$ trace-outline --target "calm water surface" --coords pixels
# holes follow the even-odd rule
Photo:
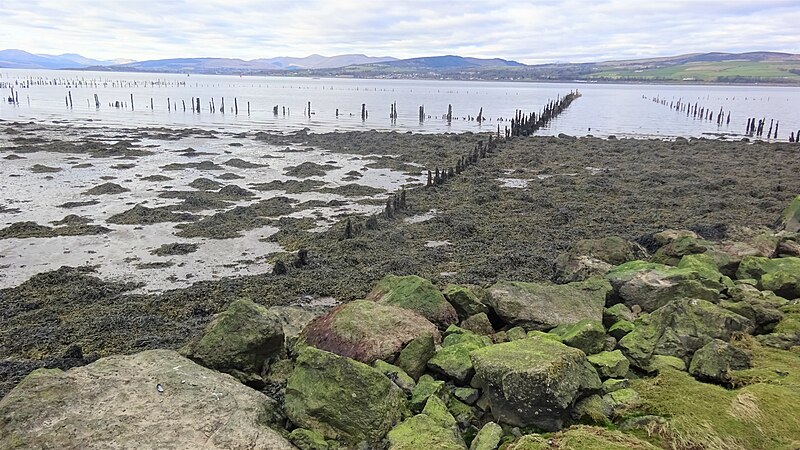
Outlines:
[[[743,133],[748,116],[780,121],[778,140],[787,140],[790,132],[800,128],[800,87],[733,86],[611,85],[579,83],[533,83],[454,81],[332,79],[129,73],[0,69],[0,82],[47,81],[58,80],[58,85],[35,85],[18,90],[19,105],[7,104],[8,89],[3,90],[0,105],[0,119],[11,121],[71,122],[110,127],[162,126],[251,131],[258,130],[288,131],[306,127],[318,132],[338,130],[389,130],[434,133],[496,130],[497,125],[504,127],[517,109],[536,112],[549,100],[578,88],[583,95],[569,110],[539,134],[646,136],[668,137],[712,135],[718,133],[737,135]],[[699,120],[652,101],[655,96],[668,102],[679,100],[711,109],[715,114],[721,109],[731,113],[731,125],[717,126],[716,121]],[[208,112],[212,97],[218,109],[224,96],[226,114]],[[449,125],[442,117],[447,111],[448,104],[452,104],[456,119]],[[201,114],[192,113],[189,104],[193,97],[201,99]],[[466,116],[476,116],[481,108],[488,121],[480,125]],[[390,104],[397,103],[399,118],[393,123],[389,118]],[[423,104],[429,119],[420,124],[417,112]],[[366,104],[368,119],[361,121],[361,104]],[[66,107],[65,98],[71,91],[74,107]],[[239,115],[233,114],[234,98],[238,101]],[[310,100],[312,113],[309,118],[304,112]],[[117,101],[128,106],[121,108],[108,106]],[[130,108],[130,94],[134,94],[135,110]],[[99,96],[100,108],[95,107],[94,94]],[[178,108],[167,109],[167,99]],[[271,108],[280,106],[276,117]],[[288,108],[289,114],[282,115],[283,106]]]

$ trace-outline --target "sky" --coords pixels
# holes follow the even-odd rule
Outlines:
[[[105,60],[123,58],[138,60],[184,57],[223,57],[248,59],[317,54],[328,56],[350,53],[403,58],[450,54],[486,58],[503,58],[531,64],[553,62],[581,62],[661,56],[713,51],[735,52],[756,51],[780,51],[800,54],[800,0],[563,0],[464,0],[460,1],[414,0],[276,0],[272,1],[240,0],[0,0],[0,48],[13,48],[41,54],[78,53],[87,57]]]

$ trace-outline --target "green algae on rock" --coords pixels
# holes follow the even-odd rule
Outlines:
[[[695,298],[717,302],[720,294],[726,287],[716,276],[709,278],[702,273],[691,269],[676,268],[656,263],[650,263],[642,261],[632,261],[616,267],[609,272],[606,277],[611,283],[617,295],[625,305],[632,307],[638,304],[645,312],[651,312],[669,303],[678,297]]]
[[[587,356],[589,362],[594,366],[601,378],[614,378],[623,377],[628,373],[629,367],[629,361],[625,357],[620,350],[615,350],[610,352],[606,351]]]
[[[242,299],[235,302],[211,321],[202,335],[181,349],[181,353],[207,367],[232,374],[247,381],[251,374],[256,376],[260,374],[265,363],[271,358],[278,356],[283,351],[284,337],[282,325],[278,317],[263,306],[256,304],[249,300]]]
[[[794,198],[788,207],[784,211],[780,220],[780,224],[784,230],[795,233],[800,232],[800,194]]]
[[[367,298],[382,304],[395,306],[413,311],[423,316],[435,324],[441,329],[445,329],[450,325],[457,322],[457,313],[451,304],[447,302],[444,296],[430,281],[414,275],[404,276],[387,275],[377,283]]]
[[[545,430],[555,431],[561,428],[573,402],[587,391],[600,389],[600,379],[582,351],[548,339],[534,337],[528,339],[489,346],[472,352],[473,363],[482,388],[489,396],[492,414],[498,421],[518,426],[534,425]]]
[[[450,414],[442,400],[435,396],[431,396],[427,401],[422,413],[408,419],[398,425],[388,433],[386,437],[389,442],[389,450],[417,450],[421,449],[440,450],[466,450],[466,446],[458,431],[455,418]]]
[[[568,325],[560,325],[549,332],[559,336],[564,344],[582,350],[585,354],[590,355],[601,352],[604,347],[606,335],[605,334],[605,329],[600,321],[585,319],[574,324]]]
[[[489,312],[488,308],[472,289],[468,287],[454,284],[450,284],[445,287],[443,293],[446,299],[450,302],[457,312],[459,320],[464,320],[477,314],[485,314]]]
[[[359,300],[342,305],[315,319],[308,325],[301,335],[301,339],[308,345],[369,364],[379,359],[386,361],[394,361],[396,356],[409,343],[422,336],[430,336],[432,340],[438,342],[439,336],[437,328],[423,317],[410,310],[364,300]]]
[[[619,341],[618,346],[635,367],[645,370],[650,370],[651,358],[655,355],[663,355],[677,357],[687,362],[700,347],[715,339],[729,340],[736,332],[747,333],[752,331],[752,323],[748,319],[707,301],[696,299],[680,299],[672,301],[648,315],[636,321],[636,328]]]
[[[297,425],[320,433],[329,439],[334,439],[354,446],[363,441],[373,443],[381,440],[392,427],[402,419],[407,412],[406,398],[402,391],[378,370],[359,362],[311,347],[304,347],[297,358],[295,369],[288,381],[285,398],[285,411],[290,420]]]
[[[427,362],[435,355],[436,333],[426,333],[411,340],[400,352],[395,362],[401,368],[414,379],[418,380],[426,370]]]
[[[763,290],[769,290],[782,297],[789,299],[800,298],[800,258],[796,257],[775,258],[773,259],[761,257],[749,256],[743,259],[737,272],[737,278],[742,279],[756,279],[758,282],[758,287]]]
[[[504,281],[495,284],[489,288],[487,302],[502,320],[508,324],[521,326],[527,330],[548,330],[562,324],[572,324],[584,319],[602,321],[603,309],[608,295],[611,291],[611,285],[605,280],[595,278],[589,280],[561,285]]]

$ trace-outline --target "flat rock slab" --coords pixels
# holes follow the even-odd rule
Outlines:
[[[264,449],[287,450],[296,448],[265,424],[271,412],[278,408],[268,396],[243,385],[230,376],[204,368],[170,350],[151,350],[132,355],[103,358],[94,363],[64,372],[57,369],[41,369],[33,372],[5,397],[0,402],[0,448],[35,448],[88,449],[92,448],[143,449],[187,448],[200,449]]]

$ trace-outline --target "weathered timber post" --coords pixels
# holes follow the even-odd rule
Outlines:
[[[365,103],[362,103],[361,116],[363,122],[366,118],[366,110]]]

